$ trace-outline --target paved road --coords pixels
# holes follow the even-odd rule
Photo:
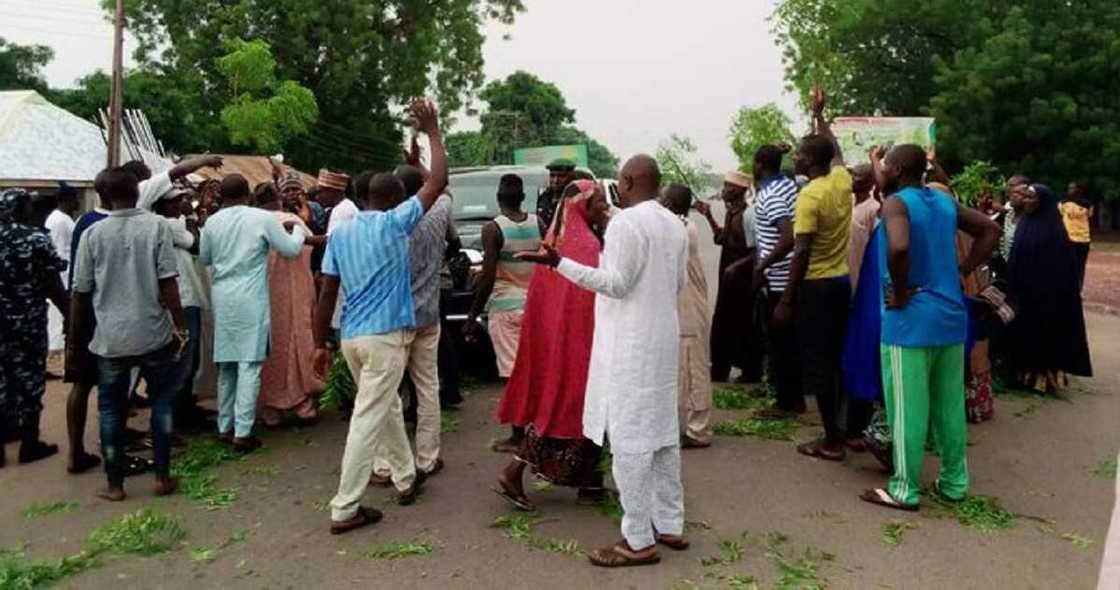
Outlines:
[[[215,470],[220,487],[237,486],[239,498],[226,510],[207,511],[183,496],[153,499],[147,479],[129,480],[130,501],[112,506],[92,498],[102,475],[66,476],[63,460],[0,469],[0,548],[27,543],[27,554],[48,559],[78,552],[88,531],[124,513],[147,507],[178,516],[189,534],[182,548],[153,558],[122,557],[63,582],[62,587],[229,588],[389,587],[402,588],[727,588],[751,575],[769,589],[781,576],[762,539],[773,531],[789,537],[778,550],[789,558],[806,546],[836,555],[817,574],[833,588],[1093,588],[1112,501],[1112,481],[1090,473],[1098,461],[1115,457],[1120,441],[1120,317],[1093,315],[1088,319],[1098,378],[1082,381],[1066,400],[999,398],[996,421],[970,428],[970,462],[974,492],[995,496],[1014,513],[1052,520],[1053,533],[1039,531],[1038,522],[1021,517],[1012,529],[985,536],[954,521],[885,512],[857,501],[856,493],[883,480],[872,458],[855,454],[843,464],[828,464],[796,456],[792,442],[720,437],[712,449],[684,453],[687,520],[708,525],[692,531],[693,548],[683,553],[666,552],[662,565],[628,572],[593,569],[581,557],[535,549],[487,525],[509,511],[489,487],[507,457],[489,452],[488,442],[504,433],[490,418],[500,390],[492,385],[474,385],[462,410],[450,418],[457,426],[443,437],[447,470],[432,480],[423,501],[410,508],[387,506],[388,492],[370,490],[367,500],[385,508],[386,520],[378,526],[340,538],[326,535],[327,515],[320,509],[334,492],[346,425],[331,416],[312,430],[264,432],[267,449],[243,462],[227,463]],[[617,523],[595,509],[575,506],[570,489],[531,491],[544,520],[532,528],[536,537],[576,542],[582,551],[618,539]],[[396,560],[369,559],[362,554],[380,544],[417,540],[432,544],[433,554]],[[45,433],[50,440],[64,440],[63,389],[54,382],[48,391]],[[27,520],[22,511],[33,502],[75,500],[80,505],[71,512]],[[895,548],[880,540],[884,525],[898,517],[916,524]],[[192,561],[190,549],[218,545],[243,529],[249,536],[218,551],[213,562]],[[702,565],[701,558],[720,555],[722,541],[740,542],[742,558],[729,564]],[[1086,549],[1060,536],[1067,533],[1090,540]],[[818,428],[805,425],[796,434],[800,441],[813,436]],[[87,439],[96,442],[94,418]],[[720,412],[718,419],[736,417],[734,412]],[[924,475],[932,481],[932,460]]]

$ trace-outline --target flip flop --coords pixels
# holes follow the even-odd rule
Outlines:
[[[525,495],[517,496],[506,488],[502,482],[498,482],[498,486],[491,489],[496,493],[517,509],[529,513],[537,509]]]
[[[797,452],[803,455],[807,456],[835,462],[840,462],[845,459],[846,454],[843,450],[838,454],[833,455],[825,452],[821,445],[821,441],[817,440],[801,444],[797,446]]]
[[[917,512],[919,508],[918,504],[912,505],[906,505],[901,503],[896,500],[885,490],[881,488],[868,489],[861,493],[859,497],[863,501],[880,506],[910,512]]]
[[[625,539],[613,545],[593,550],[587,554],[591,563],[596,566],[610,568],[642,566],[660,563],[661,557],[655,548],[648,548],[644,551],[649,551],[649,555],[643,556],[629,548]]]

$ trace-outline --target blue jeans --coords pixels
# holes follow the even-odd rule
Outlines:
[[[176,391],[175,387],[181,380],[181,363],[174,359],[174,343],[143,355],[111,358],[101,357],[97,358],[99,375],[98,392],[98,403],[101,444],[101,450],[110,487],[122,487],[126,470],[122,434],[127,422],[131,372],[134,367],[138,368],[147,386],[147,392],[151,405],[151,429],[154,445],[155,474],[159,477],[168,477],[170,472],[170,435],[172,431],[172,407]]]
[[[224,362],[218,363],[217,385],[218,389],[218,429],[220,434],[229,434],[232,430],[236,438],[246,438],[251,436],[256,417],[257,401],[260,389],[260,375],[263,361],[243,361],[241,362]]]

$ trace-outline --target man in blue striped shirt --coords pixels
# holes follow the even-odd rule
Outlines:
[[[758,252],[754,278],[754,289],[767,288],[767,306],[769,373],[777,395],[775,406],[763,412],[771,417],[787,417],[805,412],[806,408],[801,386],[797,338],[793,323],[775,326],[772,320],[774,310],[784,291],[788,280],[794,245],[793,224],[794,211],[798,189],[796,184],[781,172],[781,163],[784,154],[790,150],[789,146],[763,145],[756,152],[753,164],[753,176],[756,182],[755,219]]]
[[[411,290],[409,238],[425,213],[432,207],[448,183],[447,158],[440,138],[438,117],[434,105],[418,97],[409,109],[431,142],[432,171],[416,195],[406,200],[403,183],[391,173],[375,175],[370,181],[363,211],[330,235],[322,266],[323,283],[315,321],[316,352],[314,365],[317,375],[324,377],[333,357],[327,343],[340,285],[345,293],[340,319],[341,349],[358,388],[341,468],[339,490],[332,502],[331,534],[344,533],[379,521],[382,516],[378,510],[358,505],[372,474],[375,447],[388,463],[400,505],[414,503],[424,479],[424,473],[417,471],[403,422],[402,407],[397,390],[408,362],[409,347],[416,336],[416,319]]]

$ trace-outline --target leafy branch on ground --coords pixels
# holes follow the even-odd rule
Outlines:
[[[56,513],[69,513],[79,506],[78,502],[70,500],[61,500],[52,502],[35,502],[28,506],[24,511],[25,518],[32,519]]]
[[[433,547],[429,542],[414,541],[406,542],[388,543],[376,546],[368,550],[363,553],[364,557],[372,559],[396,559],[415,556],[431,555],[434,551]]]
[[[1113,457],[1109,457],[1098,461],[1090,470],[1090,473],[1095,476],[1104,479],[1115,479],[1117,475],[1117,458]]]
[[[769,440],[792,440],[792,436],[797,427],[796,421],[785,419],[768,419],[756,417],[751,417],[738,420],[717,422],[713,427],[713,432],[718,435],[739,437],[748,436],[753,436]]]
[[[1065,533],[1060,536],[1063,539],[1080,549],[1087,549],[1091,548],[1095,545],[1095,541],[1089,538],[1073,533]]]
[[[579,555],[579,543],[574,540],[563,541],[532,534],[532,527],[544,521],[540,516],[539,511],[522,514],[510,514],[498,517],[491,522],[489,527],[502,530],[507,538],[523,542],[528,546],[540,550],[567,555]]]
[[[701,558],[700,562],[703,567],[707,567],[725,565],[729,565],[739,562],[743,556],[744,550],[741,542],[737,540],[722,540],[718,546],[721,553],[717,555]]]
[[[105,554],[121,555],[130,554],[148,556],[166,552],[178,546],[186,534],[180,523],[172,517],[154,512],[149,509],[143,509],[134,513],[127,514],[94,530],[88,537],[84,551],[55,560],[36,560],[28,557],[23,547],[11,549],[0,549],[0,589],[26,589],[43,587],[101,565],[100,557]]]
[[[892,519],[883,525],[880,537],[880,539],[885,545],[892,546],[897,546],[901,544],[903,536],[907,530],[915,529],[919,526],[914,522],[902,519]]]
[[[192,561],[201,562],[209,562],[213,561],[217,558],[220,551],[236,543],[244,542],[247,538],[249,533],[248,529],[239,529],[223,542],[215,546],[203,546],[195,548],[191,550],[191,557]]]
[[[977,530],[985,534],[991,534],[997,531],[1014,527],[1018,516],[1005,509],[996,497],[981,495],[974,495],[958,502],[951,501],[935,491],[927,490],[924,494],[930,501],[928,508],[922,513],[931,518],[953,518],[963,525]]]
[[[457,432],[461,423],[461,419],[458,415],[444,411],[440,413],[441,432],[448,433]]]
[[[352,399],[356,397],[357,387],[353,379],[348,366],[341,352],[337,352],[327,374],[325,390],[318,399],[318,405],[321,410],[330,408],[339,409],[344,398]]]
[[[772,532],[765,536],[766,556],[778,571],[779,576],[774,585],[775,590],[822,590],[827,587],[828,581],[820,576],[820,571],[824,565],[835,561],[835,555],[809,546],[803,547],[800,552],[788,546],[789,538],[782,533]]]
[[[216,489],[216,476],[209,474],[210,470],[226,461],[239,461],[244,459],[235,450],[214,440],[206,439],[198,439],[191,443],[189,447],[172,461],[171,475],[179,479],[179,490],[193,500],[199,502],[208,510],[218,510],[226,508],[237,499],[239,488],[235,487],[220,489]]]

